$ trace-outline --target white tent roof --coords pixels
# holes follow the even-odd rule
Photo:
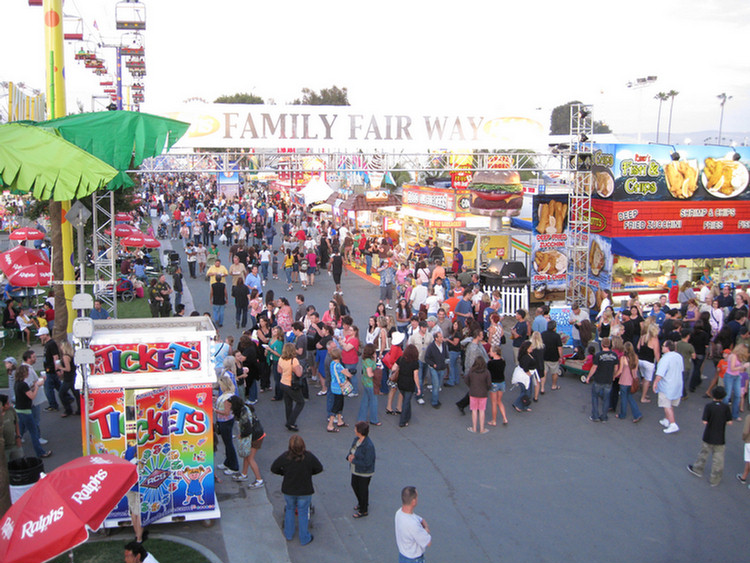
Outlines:
[[[333,189],[319,176],[313,178],[305,187],[300,190],[300,194],[304,197],[305,205],[310,205],[310,204],[324,201],[333,193]]]

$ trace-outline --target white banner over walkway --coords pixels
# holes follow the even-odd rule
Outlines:
[[[483,113],[465,115],[409,112],[405,113],[375,113],[351,106],[292,106],[225,104],[193,104],[163,111],[155,111],[149,107],[149,112],[192,123],[189,131],[175,146],[185,148],[262,148],[330,150],[380,150],[388,152],[439,150],[516,149],[543,149],[546,145],[546,126],[528,117],[495,115]]]

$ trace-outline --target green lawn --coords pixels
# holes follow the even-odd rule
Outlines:
[[[148,299],[144,297],[139,299],[137,298],[128,303],[118,301],[117,307],[118,311],[118,318],[151,318],[150,309],[148,303]],[[20,365],[22,355],[27,348],[24,341],[19,338],[13,338],[11,339],[6,339],[4,347],[0,351],[0,360],[10,356],[15,357]],[[8,383],[7,373],[3,364],[0,365],[0,388],[7,387]]]
[[[124,545],[129,542],[122,540],[104,540],[102,541],[90,541],[73,550],[74,558],[70,559],[67,552],[52,560],[52,563],[68,563],[72,560],[76,563],[109,563],[120,562],[124,560]],[[153,538],[147,541],[143,546],[161,563],[207,563],[208,561],[203,555],[193,549],[178,543]]]

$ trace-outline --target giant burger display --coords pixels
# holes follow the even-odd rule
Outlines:
[[[471,204],[471,213],[479,215],[502,217],[500,216],[515,216],[519,214],[523,203],[523,190],[519,173],[511,170],[494,170],[490,171],[480,171],[475,173],[468,187],[472,195]]]

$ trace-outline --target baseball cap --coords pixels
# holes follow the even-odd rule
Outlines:
[[[17,360],[13,357],[6,357],[4,360],[4,362],[9,363],[15,366],[17,366]]]
[[[37,336],[48,335],[49,335],[49,329],[46,327],[40,327],[37,332]]]

